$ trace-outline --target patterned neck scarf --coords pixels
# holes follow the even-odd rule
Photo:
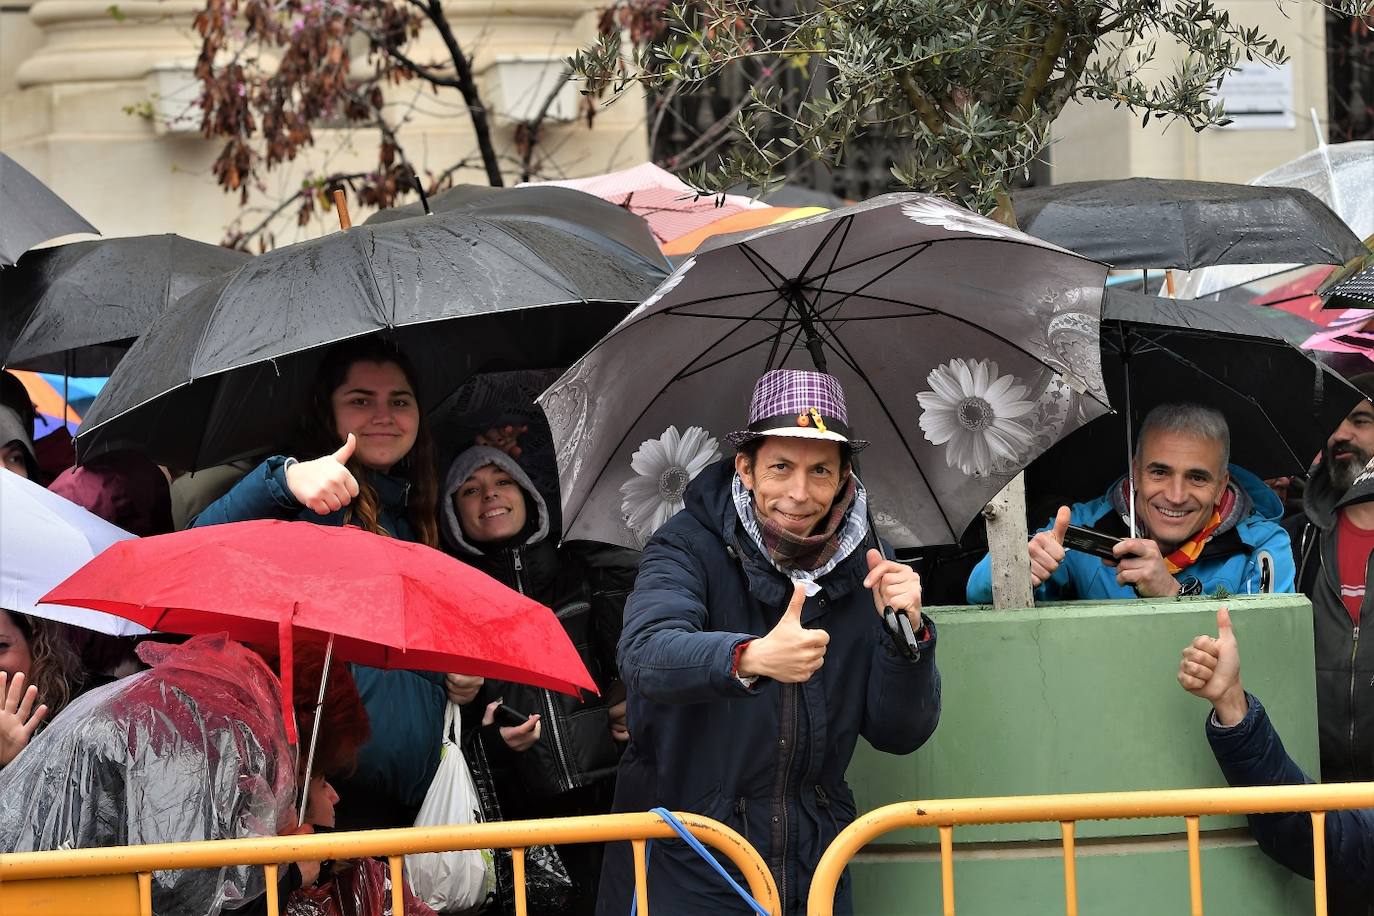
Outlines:
[[[1222,526],[1224,520],[1230,519],[1239,504],[1238,489],[1234,483],[1230,483],[1223,492],[1221,499],[1215,507],[1208,521],[1195,534],[1163,559],[1170,573],[1176,575],[1195,563],[1207,543]],[[1120,489],[1114,502],[1124,505],[1130,496],[1126,489],[1129,484],[1129,477],[1122,481]]]
[[[868,536],[866,492],[857,478],[851,474],[842,489],[837,495],[818,533],[803,538],[787,531],[769,520],[760,520],[754,508],[752,493],[746,489],[737,474],[732,481],[732,494],[736,511],[744,528],[754,542],[778,570],[792,579],[811,584],[829,572],[849,555]],[[808,588],[808,594],[813,594],[816,588]]]

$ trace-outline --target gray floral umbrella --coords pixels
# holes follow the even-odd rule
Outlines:
[[[1099,318],[1106,267],[935,198],[916,194],[891,194],[818,216],[715,241],[690,259],[540,397],[555,440],[567,536],[640,547],[681,505],[685,486],[700,470],[725,453],[722,436],[744,425],[752,384],[772,368],[822,368],[841,379],[855,436],[872,441],[861,466],[879,532],[897,548],[953,542],[991,497],[1028,463],[1062,437],[1107,410],[1099,360]]]

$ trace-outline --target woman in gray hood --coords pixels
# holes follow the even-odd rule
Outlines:
[[[548,507],[523,469],[508,453],[486,446],[474,446],[456,457],[445,478],[439,520],[444,540],[455,556],[554,610],[601,690],[601,697],[585,695],[580,699],[525,685],[487,679],[468,708],[485,711],[481,739],[493,768],[503,815],[507,819],[608,813],[620,751],[629,737],[624,724],[624,695],[614,663],[625,599],[633,585],[636,554],[629,563],[623,550],[590,544],[558,544],[550,532]],[[574,913],[593,911],[600,866],[600,847],[582,844],[559,848],[575,884]],[[498,701],[529,716],[522,726],[496,726],[492,718]]]

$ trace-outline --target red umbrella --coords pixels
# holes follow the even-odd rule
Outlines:
[[[250,521],[194,529],[117,543],[53,589],[42,601],[106,611],[158,630],[192,635],[225,631],[241,641],[263,643],[278,639],[282,656],[283,706],[292,739],[290,670],[292,637],[330,642],[341,659],[380,668],[452,671],[525,683],[575,694],[581,689],[598,690],[553,611],[435,549],[349,528],[327,527],[306,522]]]

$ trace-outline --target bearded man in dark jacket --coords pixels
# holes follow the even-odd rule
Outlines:
[[[1304,516],[1291,534],[1297,561],[1297,587],[1312,600],[1322,781],[1329,782],[1374,780],[1374,643],[1369,634],[1360,635],[1373,594],[1370,559],[1374,554],[1374,476],[1367,465],[1374,457],[1374,405],[1368,399],[1355,407],[1328,441],[1320,462],[1312,469],[1304,495]],[[1364,392],[1374,392],[1374,373],[1350,379]]]
[[[851,468],[851,454],[867,444],[850,437],[840,382],[823,373],[777,370],[763,375],[755,389],[748,428],[727,437],[739,454],[704,469],[685,492],[685,507],[650,539],[627,607],[617,660],[628,690],[630,744],[620,764],[614,811],[643,811],[656,806],[694,812],[729,824],[753,845],[772,871],[786,914],[804,913],[814,870],[824,849],[855,816],[855,802],[844,776],[859,736],[889,754],[910,754],[926,741],[938,723],[940,704],[934,626],[921,613],[919,577],[908,566],[884,559],[869,528],[866,492]],[[649,869],[650,910],[657,915],[750,912],[706,862],[681,843],[654,843]],[[634,882],[628,843],[608,844],[598,914],[620,916],[629,911]],[[885,606],[907,616],[916,640],[889,636],[881,617]],[[851,911],[848,875],[837,891],[836,912]]]

